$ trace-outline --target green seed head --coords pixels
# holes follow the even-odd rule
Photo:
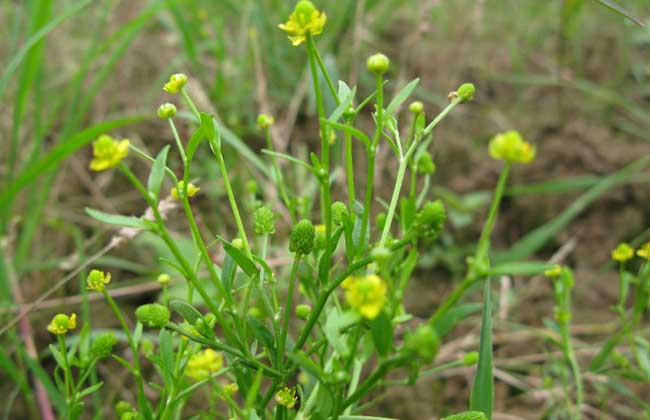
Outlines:
[[[100,358],[105,358],[110,356],[113,350],[113,346],[117,343],[117,339],[115,335],[110,332],[99,334],[92,343],[91,352],[95,357]]]
[[[306,304],[300,304],[298,305],[297,305],[295,310],[296,314],[297,317],[301,319],[306,320],[310,317],[312,310],[311,306]]]
[[[254,222],[254,232],[258,235],[263,236],[267,235],[271,235],[275,233],[275,215],[271,209],[266,206],[262,206],[255,211],[253,216]]]
[[[342,201],[337,201],[332,204],[332,220],[335,225],[339,226],[343,224],[344,217],[348,216],[348,211],[347,207]]]
[[[419,156],[417,163],[417,170],[418,174],[425,175],[423,174],[430,175],[435,173],[436,167],[431,155],[426,151]]]
[[[388,69],[390,64],[390,60],[384,54],[378,53],[371,56],[367,59],[367,67],[369,71],[377,75],[381,75],[385,73]]]
[[[405,348],[427,362],[433,361],[438,351],[440,343],[440,340],[434,328],[427,324],[420,324],[415,331],[405,336]]]
[[[315,227],[309,220],[303,219],[294,226],[290,234],[290,243],[289,247],[290,251],[299,255],[307,255],[313,251],[315,239]]]
[[[153,303],[155,304],[146,304],[141,306],[136,309],[136,316],[139,322],[152,328],[163,328],[170,320],[170,312],[165,306]]]
[[[171,118],[175,116],[177,111],[176,106],[170,103],[166,103],[161,105],[160,105],[157,111],[157,114],[159,118],[163,119],[167,119]]]
[[[443,203],[439,200],[427,202],[416,216],[416,219],[412,227],[412,228],[419,237],[434,238],[441,232],[445,221],[446,221],[446,212]]]
[[[463,358],[463,364],[466,366],[471,366],[477,363],[478,361],[479,356],[478,352],[474,351],[473,352],[469,352],[464,355]]]

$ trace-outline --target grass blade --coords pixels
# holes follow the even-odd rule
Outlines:
[[[642,21],[637,18],[633,15],[627,10],[613,1],[611,0],[597,0],[600,4],[622,15],[633,22],[642,27],[646,27],[645,26]]]

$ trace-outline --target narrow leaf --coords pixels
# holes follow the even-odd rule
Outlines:
[[[150,173],[147,186],[149,193],[154,196],[157,200],[159,195],[161,186],[163,181],[165,172],[167,157],[169,150],[170,146],[166,145],[160,152],[157,156]]]
[[[390,103],[386,109],[387,114],[393,115],[397,109],[412,93],[419,82],[419,78],[416,78],[403,87],[396,95]]]
[[[490,283],[489,279],[485,281],[484,292],[484,302],[482,322],[480,336],[479,357],[477,369],[470,398],[470,410],[480,411],[486,414],[487,419],[491,419],[492,415],[494,394],[492,334]]]
[[[107,224],[131,228],[147,229],[149,226],[146,221],[140,218],[133,216],[127,216],[111,214],[105,213],[88,207],[84,209],[88,215],[94,219]]]

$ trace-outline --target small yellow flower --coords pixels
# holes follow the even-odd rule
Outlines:
[[[186,193],[188,198],[192,197],[197,194],[200,190],[200,188],[189,182],[186,191]],[[172,197],[176,199],[180,199],[179,189],[178,191],[176,187],[172,188],[171,193]],[[180,190],[183,190],[184,184],[185,186],[184,181],[179,181],[178,186]]]
[[[272,116],[265,114],[260,114],[257,119],[257,123],[260,128],[268,128],[273,125],[275,124],[275,120]]]
[[[371,320],[377,317],[384,306],[386,302],[386,294],[387,288],[385,283],[378,275],[373,274],[361,277],[350,276],[342,283],[342,287],[347,290],[345,296],[349,305],[356,310],[365,318]]]
[[[297,46],[306,40],[308,33],[314,36],[321,34],[327,19],[326,14],[316,9],[312,2],[307,0],[300,0],[297,4],[294,10],[289,17],[289,19],[286,23],[277,25],[279,28],[287,33],[292,45]]]
[[[515,162],[527,164],[533,161],[535,157],[536,151],[535,147],[523,140],[522,136],[516,131],[512,130],[497,135],[490,141],[489,148],[490,155],[497,160],[505,160],[511,163]]]
[[[286,407],[290,409],[294,407],[297,402],[297,398],[295,389],[293,388],[284,387],[276,393],[274,398],[277,404]]]
[[[223,354],[210,349],[206,349],[197,353],[191,357],[187,364],[186,375],[191,378],[198,381],[208,378],[212,374],[220,370],[223,365]]]
[[[223,386],[223,390],[225,395],[229,397],[231,397],[240,390],[237,384],[238,383],[230,383]]]
[[[93,269],[89,274],[87,278],[87,290],[94,290],[98,292],[101,292],[105,290],[105,286],[110,283],[111,279],[111,274],[95,269]]]
[[[123,158],[127,156],[129,145],[129,139],[117,140],[113,139],[111,136],[104,134],[93,142],[93,158],[90,163],[90,169],[94,171],[102,171],[117,166]]]
[[[547,277],[552,278],[559,277],[562,273],[562,267],[559,265],[554,265],[554,266],[544,271],[544,275]]]
[[[644,244],[636,251],[636,255],[643,258],[647,260],[650,260],[650,242]]]
[[[629,244],[625,243],[620,243],[611,253],[611,257],[614,261],[621,262],[626,262],[634,257],[634,250]]]
[[[188,80],[188,76],[182,73],[178,73],[170,76],[168,82],[164,84],[163,89],[166,93],[173,94],[178,93],[185,85]]]
[[[69,316],[64,314],[58,314],[54,316],[47,328],[49,332],[53,334],[58,335],[66,334],[67,332],[76,328],[76,323],[77,317],[75,313],[73,313]]]

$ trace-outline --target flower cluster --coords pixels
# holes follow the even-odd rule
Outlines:
[[[301,0],[296,5],[294,11],[290,14],[289,19],[286,23],[278,25],[279,28],[287,33],[290,40],[294,46],[299,45],[307,39],[307,34],[318,35],[322,32],[327,19],[326,14],[316,9],[312,2],[305,0]]]
[[[284,387],[276,393],[274,398],[277,404],[285,407],[290,409],[294,407],[297,402],[297,397],[296,393],[295,388]]]
[[[178,188],[172,187],[171,194],[174,199],[180,199],[180,191],[183,191],[185,185],[184,181],[178,181]],[[192,197],[197,194],[200,190],[200,188],[191,183],[188,183],[185,193],[186,193],[188,198]]]
[[[489,148],[489,152],[492,157],[497,160],[504,160],[511,163],[521,163],[526,164],[531,162],[535,159],[536,150],[534,146],[524,140],[519,132],[512,130],[497,135],[490,141]]]
[[[342,286],[346,291],[345,295],[347,303],[365,318],[371,320],[377,317],[386,303],[386,297],[387,287],[384,281],[380,277],[374,274],[363,276],[351,276],[342,282]]]
[[[102,292],[105,290],[105,286],[110,283],[111,279],[111,274],[96,269],[92,269],[87,278],[87,290],[93,290],[98,292]]]
[[[210,349],[206,349],[193,355],[188,362],[185,374],[192,379],[199,381],[207,378],[221,369],[223,365],[223,354]]]
[[[72,315],[59,314],[55,315],[49,324],[47,328],[50,333],[57,335],[61,335],[65,334],[69,331],[75,329],[77,324],[77,317],[75,313],[70,314]]]
[[[117,166],[123,158],[127,156],[130,143],[128,139],[118,140],[113,139],[111,136],[104,134],[93,142],[93,158],[90,163],[90,169],[94,171],[102,171]]]

